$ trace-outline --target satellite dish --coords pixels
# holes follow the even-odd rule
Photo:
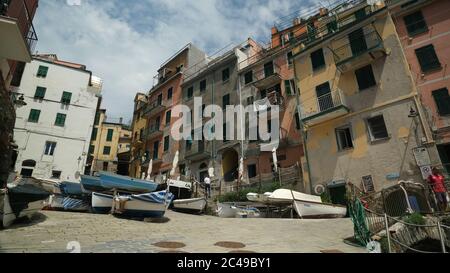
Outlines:
[[[322,195],[325,191],[325,187],[321,184],[317,185],[314,188],[315,193],[318,195]]]
[[[75,178],[78,179],[80,178],[80,173],[81,172],[77,171],[75,173]]]

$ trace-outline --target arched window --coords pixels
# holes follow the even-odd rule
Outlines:
[[[36,161],[32,160],[26,160],[22,162],[22,166],[25,167],[29,167],[34,168],[36,165]]]

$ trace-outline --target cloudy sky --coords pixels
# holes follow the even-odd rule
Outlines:
[[[107,109],[108,118],[124,117],[126,122],[131,119],[133,110],[133,100],[136,93],[148,91],[152,86],[154,76],[161,63],[190,41],[210,54],[231,43],[240,43],[250,36],[261,42],[268,42],[270,37],[270,29],[279,17],[288,15],[314,0],[189,0],[41,0],[34,22],[39,39],[37,49],[39,53],[56,53],[60,59],[84,64],[96,75],[104,79],[103,100],[102,107]],[[72,3],[80,3],[80,5],[69,5]]]

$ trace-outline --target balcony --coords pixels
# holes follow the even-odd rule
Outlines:
[[[321,96],[308,99],[301,102],[301,117],[303,121],[309,125],[319,124],[325,121],[329,120],[348,114],[350,110],[345,101],[345,97],[340,89]]]
[[[271,64],[273,65],[265,65],[261,68],[257,70],[253,71],[253,80],[252,84],[257,88],[259,89],[263,89],[271,87],[281,82],[280,71],[280,67],[275,64]]]
[[[163,131],[160,129],[160,125],[155,124],[149,127],[145,132],[145,139],[152,139],[163,135]]]
[[[342,72],[345,72],[360,67],[386,55],[386,51],[382,39],[377,31],[374,29],[368,31],[364,29],[359,29],[351,33],[345,37],[335,41],[333,44],[338,46],[332,49],[332,50],[337,68]]]
[[[151,117],[155,115],[159,114],[167,109],[166,103],[162,101],[156,101],[152,103],[147,105],[144,109],[143,114],[148,117]]]
[[[209,146],[203,141],[193,141],[193,143],[189,146],[185,146],[185,159],[190,160],[201,160],[207,158],[211,156],[211,150]]]
[[[23,62],[31,62],[31,54],[34,50],[35,45],[38,39],[32,21],[31,13],[24,0],[20,0],[12,1],[8,6],[6,1],[0,0],[0,37],[4,38],[0,44],[0,57]]]

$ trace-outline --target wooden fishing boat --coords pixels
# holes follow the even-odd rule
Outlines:
[[[165,191],[155,192],[143,194],[135,195],[118,195],[113,198],[113,213],[121,215],[128,217],[145,218],[160,218],[164,216],[166,210],[172,201],[173,197],[173,194],[166,190]]]

